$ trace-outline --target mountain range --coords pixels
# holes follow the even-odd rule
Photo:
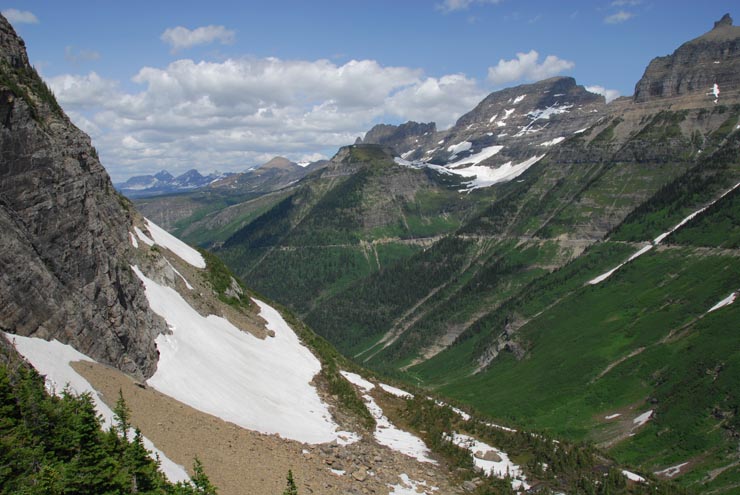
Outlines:
[[[740,31],[726,15],[708,33],[651,62],[632,96],[608,103],[570,78],[556,78],[494,92],[445,131],[432,123],[377,126],[329,160],[303,168],[282,158],[191,192],[130,200],[115,190],[88,137],[74,126],[28,61],[24,43],[0,15],[0,149],[4,158],[0,180],[0,331],[0,362],[1,450],[0,493],[34,492],[48,485],[61,492],[100,493],[115,483],[121,493],[138,493],[137,478],[116,460],[104,466],[63,425],[78,412],[40,413],[42,390],[18,387],[23,369],[36,368],[51,395],[89,394],[106,428],[121,422],[116,397],[130,404],[130,418],[171,482],[200,481],[203,467],[222,493],[278,493],[295,476],[300,493],[632,493],[732,493],[739,484],[740,347],[737,341],[740,228]],[[115,431],[97,434],[100,442],[114,442]],[[99,473],[87,486],[81,472]],[[162,485],[151,493],[176,493]],[[173,235],[214,252],[193,248]]]
[[[738,288],[736,187],[740,181],[738,146],[740,106],[740,31],[726,15],[707,33],[678,47],[673,54],[652,60],[632,95],[607,103],[569,78],[560,77],[494,92],[449,129],[440,131],[432,122],[376,126],[354,144],[341,149],[326,166],[285,189],[234,204],[178,218],[167,226],[188,241],[214,249],[238,275],[264,294],[285,304],[354,361],[403,381],[445,394],[509,422],[600,445],[619,459],[702,490],[729,490],[740,478],[736,455],[738,362],[734,300]],[[141,205],[152,217],[158,214],[157,204]]]

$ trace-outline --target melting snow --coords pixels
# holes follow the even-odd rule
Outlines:
[[[446,150],[455,155],[465,151],[471,150],[472,146],[472,142],[464,141],[457,144],[449,146]],[[402,158],[406,158],[403,155]]]
[[[438,172],[449,175],[455,175],[472,179],[465,183],[467,191],[478,188],[487,187],[500,182],[510,181],[523,173],[531,166],[544,157],[544,155],[538,155],[517,164],[510,162],[505,163],[496,168],[484,166],[478,164],[502,151],[503,146],[492,146],[483,148],[480,152],[444,165],[416,161],[411,162],[397,156],[393,160],[399,165],[414,168],[427,167]]]
[[[423,494],[430,495],[431,493],[439,490],[439,488],[434,486],[427,487],[426,482],[422,481],[418,482],[410,479],[410,477],[404,473],[398,476],[403,480],[400,484],[392,485],[388,485],[391,489],[388,495],[418,495]]]
[[[632,481],[637,482],[643,483],[647,481],[646,480],[645,478],[634,473],[626,470],[622,470],[622,474]]]
[[[582,129],[581,129],[574,131],[574,134],[580,134],[586,131],[589,128],[584,128]]]
[[[633,420],[633,424],[634,424],[639,427],[643,425],[652,417],[653,411],[654,410],[650,410],[638,416]]]
[[[499,114],[496,114],[492,116],[489,120],[490,123],[492,123],[497,119],[498,115]]]
[[[526,93],[525,95],[521,95],[516,97],[513,102],[513,104],[517,104],[523,100],[526,96]]]
[[[155,389],[195,408],[246,428],[308,443],[318,443],[334,441],[350,443],[358,438],[353,433],[339,432],[326,406],[310,382],[321,367],[317,358],[306,348],[276,310],[261,301],[253,300],[261,309],[260,316],[267,321],[267,328],[275,332],[275,337],[262,340],[237,328],[224,318],[213,315],[202,317],[174,289],[160,285],[147,277],[136,267],[131,267],[145,285],[146,296],[153,311],[164,318],[173,332],[168,335],[158,335],[156,342],[160,356],[157,371],[147,382]]]
[[[515,110],[516,109],[505,109],[505,114],[502,118],[502,120],[506,120]]]
[[[134,225],[134,230],[137,236],[141,241],[150,246],[152,246],[156,243],[137,227],[135,226]]]
[[[382,409],[375,401],[371,395],[366,393],[362,396],[366,403],[368,409],[376,421],[376,428],[374,434],[375,439],[378,443],[422,462],[437,464],[435,460],[430,457],[430,452],[422,440],[416,436],[393,425],[390,421],[383,413]],[[368,392],[374,388],[374,384],[366,380],[357,374],[345,371],[339,372],[351,383],[358,387],[365,392]]]
[[[666,468],[667,469],[653,472],[657,475],[662,475],[667,477],[672,478],[679,474],[680,474],[682,468],[690,463],[686,462],[680,464]]]
[[[138,242],[134,234],[130,232],[129,231],[130,241],[133,247],[138,249]]]
[[[551,116],[563,113],[568,113],[570,108],[574,107],[572,104],[568,105],[561,105],[555,104],[544,109],[537,109],[527,114],[534,121],[542,119],[549,119]]]
[[[735,301],[737,294],[738,293],[734,292],[727,297],[716,304],[711,308],[707,312],[712,312],[725,306],[727,306],[731,304]]]
[[[383,383],[379,383],[379,385],[383,390],[392,395],[402,398],[414,398],[414,395],[410,393],[400,389]]]
[[[614,419],[621,416],[621,414],[619,413],[614,413],[616,414],[612,414],[604,417],[606,418],[604,419],[609,420]]]
[[[515,164],[508,162],[494,169],[486,166],[472,166],[460,169],[451,170],[450,172],[464,177],[471,177],[475,176],[475,178],[466,183],[467,190],[471,190],[479,188],[488,187],[497,183],[509,181],[517,177],[523,173],[534,164],[545,156],[543,155],[537,155],[521,163]]]
[[[728,194],[735,190],[740,185],[740,181],[732,187],[707,205],[690,214],[682,220],[670,230],[666,232],[661,234],[652,241],[656,244],[658,244],[663,241],[666,237],[680,228],[697,216],[713,205],[718,201],[723,198]]]
[[[67,385],[74,394],[90,393],[94,402],[97,412],[102,415],[104,428],[109,429],[113,423],[114,413],[102,400],[91,384],[71,367],[70,363],[79,361],[94,362],[94,360],[79,352],[69,345],[63,344],[56,340],[48,341],[39,338],[25,337],[5,333],[6,338],[13,344],[18,352],[32,364],[40,374],[45,376],[47,389],[51,393],[60,393]],[[190,480],[184,467],[173,462],[162,452],[156,448],[150,440],[144,437],[143,442],[152,457],[159,456],[161,463],[161,469],[171,481],[176,482]]]
[[[558,144],[566,139],[563,137],[557,137],[553,139],[542,143],[539,146],[549,147]]]
[[[146,219],[148,229],[155,243],[170,250],[183,260],[197,268],[205,268],[206,264],[204,259],[200,253],[182,241],[178,239],[148,219]]]
[[[345,472],[344,470],[330,468],[330,471],[334,474],[338,476],[342,476],[346,473]]]
[[[404,159],[408,159],[408,157],[412,155],[414,153],[415,149],[412,149],[402,154],[401,157]]]
[[[644,254],[653,248],[653,244],[648,244],[629,257],[626,261],[620,264],[614,268],[596,277],[587,283],[591,285],[595,285],[605,280],[611,276],[615,272],[623,266]]]
[[[714,103],[717,104],[720,92],[720,91],[719,87],[717,83],[714,83],[712,89],[710,93],[714,98]]]
[[[365,391],[369,391],[374,389],[375,385],[371,382],[363,378],[358,374],[350,372],[344,371],[340,371],[343,377],[349,381],[349,382]]]
[[[498,461],[488,461],[473,455],[474,465],[483,471],[488,477],[492,475],[502,479],[509,475],[512,479],[512,486],[515,490],[524,489],[529,489],[530,485],[526,482],[526,478],[520,467],[511,461],[506,453],[495,448],[468,435],[453,433],[452,437],[448,437],[454,444],[467,449],[473,454],[479,452],[486,453],[492,451],[502,460]]]

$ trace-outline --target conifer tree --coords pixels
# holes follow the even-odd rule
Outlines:
[[[282,495],[298,495],[297,487],[293,477],[292,470],[288,470],[286,487]]]

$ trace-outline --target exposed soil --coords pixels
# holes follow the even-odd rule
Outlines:
[[[110,367],[88,362],[76,362],[72,367],[90,382],[109,406],[114,407],[120,389],[132,413],[132,423],[172,460],[190,469],[196,456],[201,460],[210,479],[219,489],[220,495],[254,494],[280,494],[284,488],[288,469],[292,470],[301,494],[387,494],[390,490],[389,485],[402,483],[398,475],[405,472],[413,480],[426,482],[426,486],[440,487],[438,493],[459,493],[460,489],[450,486],[445,475],[446,467],[419,463],[408,457],[381,446],[366,438],[354,444],[342,447],[335,444],[309,445],[247,430],[192,408],[158,392],[150,387],[144,388],[128,376]],[[331,468],[345,471],[344,476],[332,473]]]

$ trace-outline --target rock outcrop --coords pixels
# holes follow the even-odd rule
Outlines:
[[[436,125],[434,122],[430,123],[419,123],[410,121],[400,125],[378,124],[368,131],[363,139],[359,140],[360,143],[369,144],[377,144],[387,146],[393,149],[399,154],[404,151],[418,147],[431,144],[436,133]]]
[[[0,213],[0,329],[11,333],[59,340],[102,362],[138,376],[149,376],[155,371],[158,354],[153,340],[156,335],[167,330],[163,321],[151,312],[141,285],[128,267],[132,256],[128,236],[132,221],[128,212],[128,201],[117,195],[87,135],[74,126],[56,103],[53,95],[29,63],[24,44],[4,17],[0,17]]]
[[[665,98],[692,95],[712,98],[721,101],[723,93],[737,93],[740,89],[740,27],[732,25],[732,18],[726,13],[720,21],[715,22],[713,29],[703,35],[680,46],[673,54],[653,59],[635,88],[634,101],[640,103]]]

